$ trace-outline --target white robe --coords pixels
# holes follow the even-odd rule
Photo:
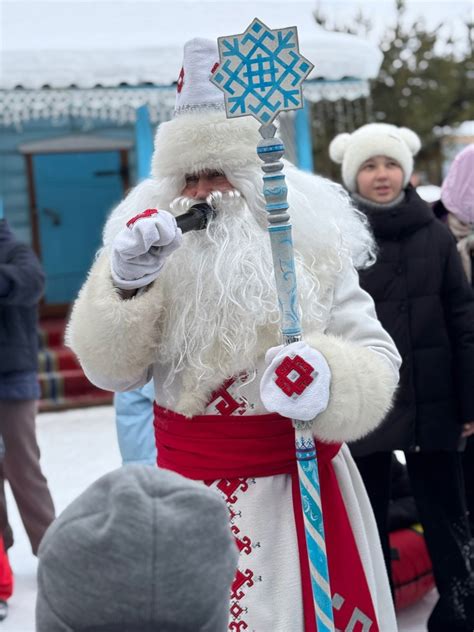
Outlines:
[[[279,475],[229,481],[224,479],[214,481],[211,486],[224,498],[230,511],[233,534],[242,542],[237,579],[239,585],[231,597],[229,608],[229,632],[304,632],[304,626],[298,546],[293,513],[292,486],[290,474]],[[369,500],[358,471],[347,447],[344,443],[332,462],[365,573],[378,623],[380,632],[396,632],[397,626],[378,533]],[[231,384],[218,390],[206,409],[204,414],[217,415],[225,412],[235,417],[266,414],[259,396],[259,376],[264,368],[263,363],[252,376],[246,374],[233,380]],[[160,397],[157,403],[165,408],[170,403],[168,398]],[[353,613],[345,611],[347,630]]]
[[[156,318],[161,303],[172,298],[164,296],[158,280],[146,292],[129,301],[122,301],[112,284],[107,256],[104,251],[94,265],[74,307],[67,333],[67,342],[77,354],[89,379],[100,387],[112,390],[132,390],[154,378],[157,402],[162,406],[188,416],[204,415],[209,397],[230,375],[238,375],[246,368],[235,364],[224,375],[216,373],[215,380],[204,384],[193,373],[179,372],[170,386],[164,387],[170,368],[159,360]],[[354,267],[348,266],[342,270],[324,296],[327,309],[325,322],[318,322],[314,331],[305,331],[305,341],[323,354],[328,362],[332,376],[330,401],[327,409],[313,421],[313,432],[318,439],[329,442],[353,441],[377,426],[387,412],[398,377],[400,358],[392,340],[379,324],[371,298],[360,288]],[[303,632],[301,592],[289,476],[280,475],[249,480],[249,489],[237,491],[238,512],[235,526],[255,544],[248,556],[241,555],[241,569],[251,568],[255,580],[240,601],[228,630],[253,630],[257,632]],[[347,447],[343,446],[334,460],[334,466],[366,575],[381,632],[396,632],[396,622],[375,521],[366,493]],[[264,411],[258,393],[259,375],[254,380],[243,386],[237,395],[246,401],[251,415]],[[261,374],[266,349],[279,342],[274,331],[263,332],[255,352],[257,372]]]

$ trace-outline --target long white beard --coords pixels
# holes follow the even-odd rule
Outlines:
[[[206,381],[217,373],[228,376],[239,370],[253,370],[255,363],[255,351],[259,334],[264,327],[273,329],[278,341],[279,314],[269,237],[264,229],[257,222],[244,199],[225,200],[225,195],[223,203],[205,230],[187,233],[181,248],[171,255],[158,279],[170,301],[166,306],[162,322],[160,360],[170,364],[169,384],[177,372],[190,369],[197,379]],[[300,303],[306,319],[314,321],[322,318],[324,309],[318,301],[318,284],[297,255],[297,274]],[[173,212],[177,213],[176,202],[172,207]]]

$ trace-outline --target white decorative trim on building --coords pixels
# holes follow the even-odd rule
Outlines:
[[[367,98],[370,94],[370,88],[369,81],[364,79],[343,79],[341,80],[314,80],[306,81],[303,85],[303,92],[306,99],[313,103],[320,101],[337,101],[341,99],[352,101],[359,98]]]
[[[119,125],[126,125],[135,122],[135,111],[139,106],[148,105],[152,123],[157,123],[172,118],[175,102],[175,86],[163,87],[150,87],[132,88],[125,87],[81,89],[72,88],[64,89],[44,89],[34,90],[26,89],[0,90],[0,126],[13,126],[18,128],[29,122],[39,120],[59,121],[64,118],[70,117],[84,121],[99,120],[106,121]],[[347,80],[337,81],[315,80],[304,83],[304,95],[311,103],[323,100],[334,101],[341,99],[351,100],[369,96],[369,85],[367,80]]]
[[[165,88],[147,87],[135,88],[51,89],[29,90],[25,89],[7,90],[0,90],[0,126],[11,126],[20,127],[26,123],[38,120],[46,120],[59,121],[67,116],[84,121],[97,120],[107,121],[119,125],[125,125],[135,122],[135,109],[143,105],[148,105],[152,122],[156,123],[171,118],[175,101],[175,90],[173,86]]]

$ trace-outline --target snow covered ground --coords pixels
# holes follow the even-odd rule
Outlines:
[[[119,466],[120,460],[115,433],[113,407],[98,407],[94,408],[72,410],[59,413],[43,413],[38,418],[38,436],[42,454],[43,468],[48,479],[58,513],[93,481],[103,474]],[[11,562],[15,575],[15,592],[10,601],[10,612],[8,618],[0,624],[0,632],[34,632],[34,608],[36,592],[35,576],[37,563],[30,550],[28,541],[9,490],[7,490],[10,518],[15,535],[15,544],[10,553]],[[436,599],[436,595],[434,591],[414,607],[404,610],[399,617],[399,632],[424,632],[426,628],[425,621]]]

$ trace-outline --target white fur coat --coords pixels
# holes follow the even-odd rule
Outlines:
[[[370,297],[359,288],[357,272],[348,264],[343,270],[334,273],[333,285],[327,279],[322,300],[326,307],[325,322],[315,323],[314,329],[305,330],[305,340],[324,354],[330,367],[332,375],[330,403],[326,411],[315,420],[314,430],[317,437],[327,441],[351,441],[363,436],[378,425],[389,409],[397,381],[400,358],[392,340],[379,323]],[[89,379],[100,387],[111,390],[128,390],[143,385],[153,376],[158,391],[163,382],[159,356],[161,307],[173,296],[164,296],[158,279],[148,290],[129,300],[123,300],[112,283],[107,250],[104,249],[96,260],[74,306],[67,331],[67,344],[75,351]],[[191,371],[183,371],[181,378],[181,394],[174,409],[178,412],[190,416],[202,413],[210,394],[227,378],[249,368],[239,364],[237,359],[215,373],[211,380],[202,381]],[[269,327],[262,331],[255,352],[255,361],[263,356],[268,348],[280,343],[277,328]]]

